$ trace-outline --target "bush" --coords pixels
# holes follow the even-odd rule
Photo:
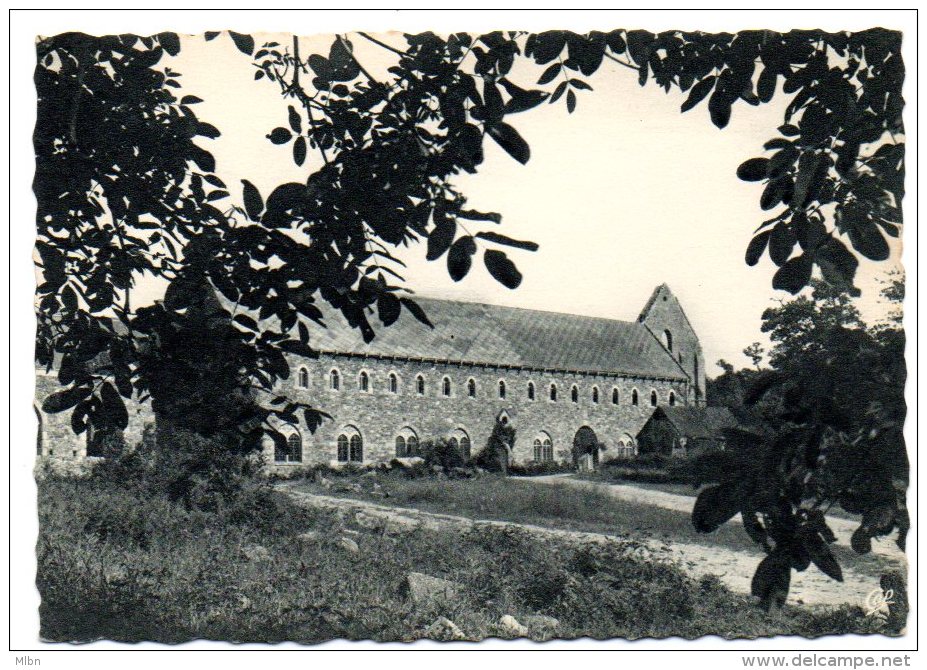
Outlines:
[[[520,464],[511,464],[508,469],[509,475],[520,476],[538,476],[562,473],[573,472],[574,468],[570,463],[551,461],[546,462],[531,462]]]
[[[507,475],[509,465],[509,455],[515,444],[516,430],[509,424],[497,420],[485,447],[477,455],[474,461],[476,465],[490,472],[500,472]]]
[[[434,441],[428,440],[422,443],[420,447],[424,465],[429,468],[436,465],[439,466],[446,472],[456,467],[462,467],[466,465],[467,461],[458,445],[442,438]]]

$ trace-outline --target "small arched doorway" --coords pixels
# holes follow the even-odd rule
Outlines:
[[[576,433],[573,440],[573,450],[572,448],[574,466],[580,469],[581,463],[587,463],[593,468],[597,467],[599,462],[599,442],[595,433],[589,426],[582,426]]]

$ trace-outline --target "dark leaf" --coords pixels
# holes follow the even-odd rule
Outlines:
[[[54,393],[46,397],[42,405],[42,411],[49,413],[56,413],[64,411],[73,407],[80,401],[90,395],[91,389],[83,386],[75,387]]]
[[[769,160],[765,158],[752,158],[741,164],[737,169],[737,175],[740,180],[751,182],[760,181],[766,178],[769,164]]]
[[[256,321],[252,318],[244,314],[238,314],[233,317],[234,321],[239,324],[252,331],[258,331],[259,327]]]
[[[185,95],[181,100],[181,105],[188,105],[197,104],[203,102],[202,99],[194,95]]]
[[[401,304],[420,322],[432,328],[434,328],[433,324],[431,323],[423,309],[411,299],[404,297],[400,299]]]
[[[576,105],[576,97],[574,92],[571,89],[567,94],[566,102],[567,106],[568,113],[572,113],[575,109]]]
[[[478,232],[475,237],[499,244],[514,247],[531,251],[537,251],[539,247],[538,243],[513,239],[501,234],[493,232]]]
[[[522,280],[522,276],[513,262],[509,259],[505,253],[497,250],[489,249],[484,252],[484,263],[492,277],[505,286],[510,289],[514,289],[518,287]]]
[[[107,417],[109,424],[123,431],[128,425],[128,413],[122,398],[114,386],[110,382],[105,382],[101,387],[101,397],[103,404],[103,410]]]
[[[293,106],[288,106],[288,119],[290,127],[293,131],[297,135],[301,133],[301,117],[297,111],[295,110]]]
[[[721,129],[725,128],[730,120],[731,112],[731,99],[723,92],[717,89],[709,100],[708,107],[712,123],[717,127]]]
[[[282,127],[277,127],[266,137],[273,143],[279,145],[288,142],[292,136],[291,132],[287,129]]]
[[[772,230],[769,245],[769,251],[771,260],[778,266],[782,266],[788,259],[797,241],[795,235],[785,223],[779,222]]]
[[[743,499],[739,482],[729,482],[709,487],[700,492],[693,507],[692,516],[692,523],[697,532],[704,533],[712,532],[731,519],[741,510]]]
[[[254,48],[254,40],[250,35],[240,34],[232,31],[228,31],[236,47],[243,53],[250,56],[253,52]]]
[[[383,292],[378,296],[377,301],[378,316],[384,326],[389,326],[396,322],[400,315],[401,309],[401,304],[399,299],[391,293],[387,292]]]
[[[472,264],[472,255],[476,252],[477,248],[476,244],[472,236],[467,235],[460,238],[453,243],[448,253],[447,259],[448,271],[450,276],[455,282],[461,280],[467,275],[471,268]]]
[[[501,223],[501,215],[493,212],[486,213],[475,210],[460,210],[457,214],[458,218],[461,218],[469,220],[486,221],[490,221],[497,224]]]
[[[748,266],[755,266],[758,262],[766,248],[772,231],[764,231],[753,238],[747,248],[745,259]]]
[[[176,33],[164,32],[157,35],[160,46],[171,56],[177,56],[180,51],[180,46],[179,39]]]
[[[856,553],[863,554],[871,553],[872,547],[872,543],[870,535],[863,526],[859,526],[854,532],[851,537],[851,547]]]
[[[538,85],[543,85],[549,83],[555,79],[560,72],[562,65],[559,63],[554,63],[547,68],[538,80]]]
[[[303,136],[298,136],[293,145],[293,159],[297,166],[302,166],[306,158],[307,148],[306,141]]]
[[[812,530],[805,526],[799,531],[799,538],[811,560],[820,570],[833,579],[839,582],[843,582],[842,571],[827,544],[816,530]]]
[[[430,261],[438,259],[450,248],[456,234],[456,222],[452,219],[445,217],[439,217],[428,237],[426,259]]]
[[[252,220],[259,221],[264,208],[263,198],[257,189],[250,181],[242,179],[243,189],[243,198],[246,211],[248,215]]]
[[[220,33],[219,31],[206,31],[204,35],[206,41],[210,41],[216,38]]]
[[[716,81],[716,77],[712,76],[703,79],[693,86],[687,98],[681,105],[681,112],[686,112],[693,108],[709,94],[714,86]]]
[[[891,255],[887,242],[876,225],[870,221],[865,220],[849,228],[847,232],[853,248],[871,260],[878,261],[886,260]]]
[[[785,290],[793,294],[797,293],[809,283],[811,277],[812,267],[811,255],[805,253],[787,261],[775,274],[773,280],[773,288],[780,290]]]
[[[499,122],[486,128],[488,133],[507,153],[521,163],[526,164],[530,158],[530,149],[527,143],[514,128],[503,122]]]
[[[766,556],[759,565],[751,581],[751,593],[760,599],[763,607],[768,611],[775,605],[780,606],[785,602],[790,587],[791,569],[791,559],[786,553],[778,550]]]
[[[852,286],[859,262],[855,255],[851,253],[841,241],[828,236],[828,239],[815,250],[815,262],[821,269],[823,278],[832,285],[847,288]]]
[[[773,97],[776,89],[777,79],[777,72],[772,68],[767,66],[762,71],[757,83],[757,94],[761,102],[768,103]]]

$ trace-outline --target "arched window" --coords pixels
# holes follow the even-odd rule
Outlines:
[[[305,389],[309,387],[309,374],[308,370],[304,367],[300,367],[298,373],[298,387]]]
[[[442,380],[442,393],[445,397],[449,397],[451,394],[451,380],[445,376]]]
[[[423,375],[417,375],[416,380],[416,393],[419,395],[425,395],[425,381]]]
[[[658,396],[656,390],[652,390],[650,396],[650,404],[652,407],[656,407],[658,403]]]
[[[366,371],[362,371],[359,376],[359,388],[361,392],[370,392],[370,380],[369,375]]]
[[[599,391],[598,387],[594,386],[592,390],[592,401],[595,405],[599,403]]]
[[[618,405],[619,403],[619,391],[617,387],[612,388],[612,394],[611,401],[613,405]]]
[[[302,462],[302,442],[300,434],[298,432],[294,432],[287,438],[288,450],[288,462]]]
[[[673,339],[671,331],[667,329],[663,331],[662,337],[662,341],[665,347],[671,352],[673,351]]]
[[[399,433],[396,438],[396,458],[417,456],[419,451],[418,446],[418,439],[416,434],[412,428],[408,427],[404,427]]]
[[[456,428],[448,437],[448,444],[456,449],[458,449],[463,458],[468,461],[471,459],[471,442],[468,433],[461,428]]]
[[[355,462],[363,462],[363,442],[361,436],[358,434],[354,434],[350,440],[350,461]]]
[[[330,388],[335,391],[338,391],[340,388],[340,375],[337,369],[332,369],[330,372]]]
[[[527,387],[527,398],[531,401],[535,400],[535,387],[534,383],[529,381]]]
[[[302,462],[302,440],[299,432],[294,426],[286,426],[275,437],[274,461],[279,463],[292,462]]]
[[[467,382],[467,391],[468,397],[472,398],[476,397],[476,384],[474,379],[470,378]]]
[[[344,434],[340,434],[337,439],[337,460],[340,462],[347,462],[349,457],[349,438]]]
[[[534,462],[553,462],[553,454],[552,441],[548,433],[542,432],[534,439]]]
[[[549,396],[550,400],[555,402],[557,399],[557,389],[556,384],[551,384],[550,387],[549,392]]]
[[[499,380],[498,385],[498,390],[499,398],[506,398],[506,384],[504,380]]]
[[[574,403],[578,403],[578,388],[575,384],[571,388],[571,401]]]
[[[398,393],[398,376],[394,373],[390,371],[388,378],[388,388],[390,393],[394,394]]]
[[[631,398],[631,403],[634,407],[639,405],[639,398],[637,389],[633,389],[632,391]]]
[[[363,438],[354,426],[348,426],[342,430],[337,439],[337,460],[340,462],[363,462]]]
[[[675,406],[676,402],[676,397],[674,392],[670,391],[668,395],[668,402],[670,407]]]

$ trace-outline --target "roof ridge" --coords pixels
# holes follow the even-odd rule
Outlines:
[[[513,310],[543,314],[561,315],[571,317],[575,317],[615,323],[621,323],[631,325],[643,325],[641,322],[632,320],[620,319],[553,310],[549,310],[497,304],[486,302],[479,302],[468,300],[462,300],[450,298],[440,298],[423,295],[414,295],[410,299],[417,300],[422,299],[428,301],[446,303],[461,304],[486,307],[498,309]]]

